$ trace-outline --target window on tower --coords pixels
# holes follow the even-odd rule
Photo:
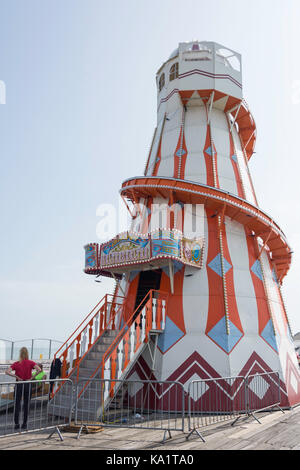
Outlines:
[[[160,76],[159,83],[159,91],[161,91],[165,84],[165,75],[164,73]]]
[[[178,76],[178,62],[174,63],[170,69],[169,80],[171,81],[177,78]]]
[[[222,64],[239,72],[241,72],[241,62],[239,54],[235,53],[233,52],[235,51],[228,50],[224,48],[219,48],[216,52],[216,61]]]

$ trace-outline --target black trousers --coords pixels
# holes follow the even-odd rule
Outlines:
[[[23,384],[16,384],[14,392],[15,405],[14,414],[14,420],[16,425],[20,424],[19,423],[19,417],[22,401],[23,403],[23,424],[27,424],[27,421],[30,403],[31,393],[31,384],[21,383]]]

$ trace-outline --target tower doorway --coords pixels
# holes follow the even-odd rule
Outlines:
[[[142,309],[145,303],[140,304],[144,298],[150,290],[159,290],[160,286],[162,271],[161,269],[156,269],[154,270],[140,271],[138,286],[135,305],[134,310],[140,305],[137,315],[141,309]]]

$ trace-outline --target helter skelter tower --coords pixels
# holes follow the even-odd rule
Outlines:
[[[86,273],[108,275],[120,279],[117,294],[125,296],[126,310],[119,324],[119,329],[151,288],[169,294],[163,328],[155,342],[155,367],[149,350],[145,349],[128,369],[128,374],[135,378],[179,381],[187,385],[191,379],[245,375],[279,370],[281,383],[281,405],[290,406],[300,402],[300,377],[288,319],[280,288],[291,263],[291,250],[282,231],[272,218],[259,208],[248,165],[253,152],[256,136],[255,122],[242,95],[241,55],[217,43],[197,42],[181,43],[157,72],[157,125],[143,176],[135,176],[123,182],[120,193],[130,208],[131,203],[141,208],[134,216],[129,232],[102,245],[91,244],[86,247]],[[175,207],[166,218],[162,217],[157,228],[150,223],[155,216],[153,204],[165,204],[166,209]],[[186,225],[191,216],[195,218],[198,234],[190,237]],[[106,371],[110,377],[112,366],[107,365]],[[264,394],[270,386],[266,379]]]

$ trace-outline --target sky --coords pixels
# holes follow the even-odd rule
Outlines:
[[[243,68],[243,92],[256,121],[257,129],[256,152],[251,159],[250,168],[261,209],[271,215],[284,231],[294,251],[292,266],[284,282],[283,292],[293,334],[300,330],[298,299],[300,271],[299,150],[297,144],[300,126],[300,62],[298,49],[300,41],[300,5],[298,0],[209,0],[110,0],[0,0],[0,80],[6,87],[6,104],[0,104],[0,208],[1,220],[0,243],[0,338],[13,339],[36,338],[53,338],[63,341],[104,294],[113,292],[114,282],[104,278],[101,283],[95,283],[93,278],[83,273],[85,243],[97,240],[96,229],[98,221],[97,209],[102,202],[118,205],[118,194],[122,181],[131,176],[142,174],[156,123],[156,71],[180,42],[198,39],[218,42],[242,54]]]

